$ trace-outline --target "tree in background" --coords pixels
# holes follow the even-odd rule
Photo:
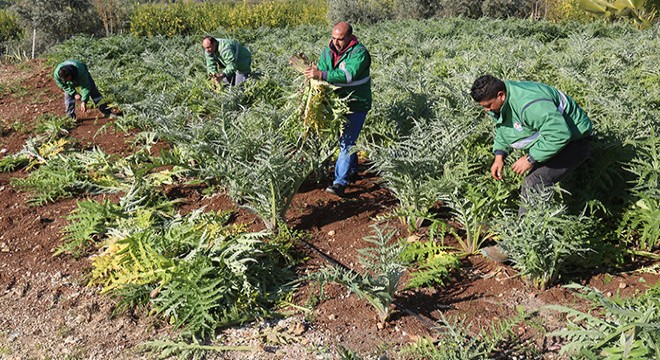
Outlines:
[[[20,23],[29,35],[36,28],[36,52],[40,53],[51,46],[78,34],[86,34],[95,35],[101,32],[102,26],[97,13],[88,0],[18,0],[11,7],[17,15]],[[31,36],[27,36],[32,41]]]
[[[129,0],[91,0],[92,3],[104,28],[105,35],[109,36],[121,31],[126,27],[133,4],[129,4]]]

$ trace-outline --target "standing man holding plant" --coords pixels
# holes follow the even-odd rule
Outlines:
[[[87,111],[87,103],[91,96],[93,103],[98,105],[102,98],[102,96],[98,90],[93,79],[89,73],[86,64],[77,60],[66,60],[57,66],[54,72],[54,78],[57,86],[63,90],[65,94],[64,100],[66,113],[71,118],[76,119],[75,106],[76,99],[81,101],[80,109],[83,113]],[[116,117],[105,103],[101,103],[98,108],[107,117]],[[79,86],[80,94],[76,93]]]
[[[203,37],[202,45],[205,51],[205,56],[208,74],[214,83],[222,83],[227,85],[234,86],[239,85],[245,81],[251,71],[251,53],[237,41],[232,39],[218,39],[210,36]]]
[[[333,27],[331,40],[328,46],[322,51],[318,65],[313,65],[305,71],[305,77],[326,81],[340,88],[337,91],[340,96],[344,97],[348,96],[350,113],[346,115],[347,121],[339,140],[340,151],[335,166],[335,178],[332,185],[325,190],[339,196],[343,196],[351,177],[358,172],[358,161],[357,154],[351,151],[355,144],[372,104],[371,82],[370,73],[371,57],[365,46],[361,44],[353,33],[351,25],[345,22],[339,22]]]
[[[495,159],[490,170],[492,177],[501,181],[506,156],[514,149],[521,149],[527,151],[527,155],[519,157],[512,166],[513,171],[520,175],[527,173],[521,186],[521,204],[518,215],[523,215],[528,198],[532,192],[542,192],[561,180],[564,176],[586,160],[591,151],[589,140],[592,134],[592,123],[581,107],[569,96],[546,84],[522,81],[503,81],[491,75],[484,75],[475,80],[471,89],[471,97],[477,102],[495,119],[495,137],[493,149]],[[482,253],[493,260],[503,262],[507,257],[497,245],[482,249]]]

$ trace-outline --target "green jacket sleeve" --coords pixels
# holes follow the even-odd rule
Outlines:
[[[327,69],[327,74],[326,81],[333,83],[350,83],[370,65],[370,58],[368,53],[364,47],[359,48],[354,50],[345,61],[345,67],[341,66],[335,69]]]
[[[496,126],[495,131],[495,135],[493,148],[493,152],[499,151],[503,151],[509,154],[512,152],[512,149],[503,139],[500,132]]]
[[[545,161],[551,158],[564,148],[571,141],[571,131],[566,121],[563,116],[557,109],[556,105],[549,101],[539,101],[529,106],[523,116],[523,120],[527,126],[537,129],[541,133],[538,139],[529,149],[529,153],[536,161],[541,162]]]
[[[79,77],[78,82],[79,87],[80,85],[81,91],[81,101],[86,103],[89,99],[89,95],[91,90],[90,77],[89,73],[85,70],[79,70],[80,72],[78,76]]]
[[[331,61],[328,47],[325,47],[321,53],[319,60],[317,64],[318,69],[322,71],[327,71],[331,69]]]
[[[208,52],[204,51],[205,57],[206,62],[207,72],[210,75],[215,74],[217,73],[215,60],[213,54],[209,54]]]
[[[237,63],[236,54],[234,53],[234,49],[237,48],[237,44],[234,42],[230,42],[228,46],[226,46],[221,50],[219,54],[221,58],[223,63],[225,64],[225,68],[223,72],[226,75],[231,75],[235,73],[237,68]]]

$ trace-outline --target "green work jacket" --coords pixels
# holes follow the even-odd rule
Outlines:
[[[514,148],[528,150],[530,156],[539,163],[552,158],[571,141],[592,135],[592,123],[586,114],[573,99],[556,89],[546,84],[530,82],[505,81],[506,91],[506,97],[499,114],[490,112],[495,122],[495,137],[493,150],[496,154],[500,153],[509,154]]]
[[[57,85],[59,87],[66,93],[71,96],[76,95],[76,88],[80,87],[81,91],[80,92],[82,102],[86,102],[89,100],[89,96],[91,89],[91,78],[86,65],[82,62],[75,60],[66,60],[58,65],[54,72],[54,78]],[[65,81],[58,76],[60,68],[67,65],[73,65],[76,69],[76,74],[73,76],[71,81]]]
[[[372,103],[370,68],[371,60],[369,52],[362,44],[358,43],[351,48],[347,49],[338,62],[336,67],[333,65],[332,56],[329,46],[325,48],[321,54],[318,64],[318,69],[324,72],[324,79],[335,86],[339,86],[338,94],[343,97],[350,95],[349,108],[352,111],[366,111],[370,110]]]
[[[218,42],[218,50],[212,54],[204,50],[208,75],[209,74],[217,74],[221,72],[227,75],[232,75],[236,72],[247,74],[251,72],[251,54],[248,49],[244,47],[235,40],[231,39],[216,39]]]

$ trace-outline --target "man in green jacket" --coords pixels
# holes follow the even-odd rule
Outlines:
[[[80,61],[74,60],[66,60],[57,66],[54,72],[54,78],[57,85],[64,91],[65,95],[64,102],[67,115],[76,120],[75,107],[75,101],[80,99],[81,103],[80,108],[82,112],[87,112],[87,103],[90,97],[95,104],[99,104],[102,98],[97,88],[93,79],[89,73],[86,64]],[[105,103],[101,103],[98,108],[106,117],[113,117],[115,116]],[[80,88],[80,94],[78,94],[76,88]]]
[[[340,150],[335,167],[335,178],[333,184],[325,190],[339,196],[343,196],[347,186],[358,171],[358,155],[350,150],[354,146],[365,121],[367,113],[371,109],[372,100],[370,70],[371,60],[370,55],[365,46],[361,44],[353,33],[351,25],[345,22],[339,22],[332,29],[332,39],[327,47],[321,53],[319,62],[305,71],[306,78],[313,78],[319,80],[324,80],[338,87],[338,94],[343,97],[349,96],[349,108],[351,113],[346,115],[347,122],[339,141]]]
[[[248,49],[244,47],[235,40],[227,39],[218,39],[210,36],[203,37],[202,45],[205,50],[205,55],[207,70],[208,74],[215,83],[221,81],[225,84],[232,86],[238,85],[244,82],[251,71],[251,54]]]
[[[591,151],[589,140],[592,134],[592,124],[587,115],[571,97],[548,85],[540,83],[520,81],[503,81],[490,75],[485,75],[476,79],[471,89],[471,96],[477,102],[494,118],[495,128],[495,137],[493,149],[495,159],[490,170],[492,177],[501,181],[505,158],[514,149],[522,149],[528,153],[518,158],[512,166],[514,172],[521,175],[527,173],[521,188],[521,206],[518,214],[523,215],[525,211],[524,204],[531,191],[541,192],[561,180],[565,175],[587,159]],[[503,254],[497,254],[498,250],[491,247],[484,249],[483,253],[494,260],[502,260]]]

